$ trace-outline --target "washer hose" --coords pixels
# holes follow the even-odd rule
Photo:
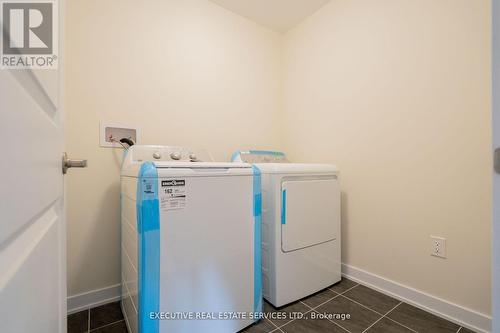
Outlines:
[[[134,145],[134,143],[131,139],[127,138],[123,138],[119,140],[121,143],[125,143],[130,147]]]

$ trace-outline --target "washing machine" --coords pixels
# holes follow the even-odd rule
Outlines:
[[[341,240],[340,189],[337,169],[334,165],[290,163],[283,152],[249,150],[236,152],[232,158],[233,162],[253,164],[261,173],[262,189],[262,255],[263,297],[277,308],[317,292],[341,280]]]
[[[132,146],[126,153],[121,174],[121,191],[122,309],[130,333],[157,333],[236,332],[255,322],[262,308],[260,175],[256,168],[244,163],[212,162],[210,158],[181,147],[155,146]]]

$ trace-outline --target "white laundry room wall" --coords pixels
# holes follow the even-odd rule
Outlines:
[[[119,173],[123,150],[99,147],[99,122],[104,121],[132,124],[142,129],[142,144],[177,145],[208,149],[217,160],[228,160],[234,150],[241,148],[277,148],[280,144],[278,111],[280,106],[280,35],[206,0],[151,0],[145,1],[123,0],[118,1],[72,0],[67,3],[66,63],[67,109],[67,150],[73,156],[88,159],[88,168],[67,173],[68,258],[68,294],[73,305],[71,296],[80,295],[77,301],[112,295],[120,281],[119,214],[120,210]]]
[[[332,0],[285,34],[278,34],[206,0],[176,0],[120,1],[70,0],[67,6],[67,151],[73,156],[89,159],[89,168],[72,172],[67,175],[68,219],[68,282],[70,297],[104,288],[103,296],[119,284],[119,179],[121,150],[98,147],[99,121],[123,122],[142,128],[142,143],[203,147],[211,151],[216,159],[225,161],[236,148],[283,149],[293,161],[335,163],[340,167],[343,198],[343,261],[345,270],[392,286],[438,305],[487,327],[491,310],[491,95],[491,5],[489,0]],[[431,257],[431,235],[447,238],[447,259]]]
[[[333,0],[284,36],[284,104],[283,121],[285,149],[293,161],[326,162],[337,164],[340,170],[343,195],[342,245],[344,269],[362,276],[366,272],[437,298],[479,313],[485,320],[491,313],[490,261],[491,255],[491,87],[491,37],[490,0],[422,0],[414,1],[384,0],[370,1]],[[431,256],[431,234],[447,238],[447,260]]]

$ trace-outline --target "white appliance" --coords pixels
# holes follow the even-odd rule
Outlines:
[[[236,332],[256,321],[251,315],[262,311],[261,273],[260,176],[250,164],[243,164],[207,162],[208,157],[197,156],[187,149],[161,146],[132,146],[127,152],[122,168],[121,182],[122,278],[122,308],[130,333],[203,332]],[[222,317],[230,312],[243,312],[247,317]]]
[[[233,162],[240,162],[252,163],[260,170],[262,179],[262,221],[263,225],[262,246],[263,293],[266,300],[278,307],[300,299],[323,289],[341,280],[340,192],[337,168],[333,165],[289,163],[285,155],[280,152],[250,150],[236,152],[232,158]]]

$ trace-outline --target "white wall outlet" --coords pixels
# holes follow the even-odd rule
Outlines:
[[[122,146],[116,142],[123,138],[132,139],[136,144],[139,143],[140,137],[140,130],[136,126],[132,126],[121,124],[100,122],[100,147],[114,147],[121,148]]]
[[[431,255],[434,256],[442,258],[446,258],[446,239],[441,237],[433,236],[431,235],[432,246],[431,251]]]

